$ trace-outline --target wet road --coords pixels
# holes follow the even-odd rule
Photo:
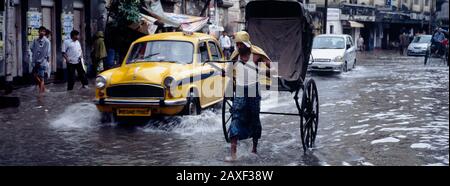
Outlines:
[[[229,146],[224,140],[221,128],[220,114],[210,110],[205,111],[199,116],[176,117],[153,121],[136,125],[100,124],[100,116],[95,107],[90,101],[93,96],[93,90],[76,90],[69,93],[65,92],[65,85],[51,85],[43,104],[37,103],[35,87],[22,88],[12,94],[21,97],[22,105],[18,108],[0,109],[0,165],[445,165],[449,166],[449,67],[437,63],[424,67],[421,58],[397,56],[389,53],[360,54],[357,68],[345,74],[307,74],[315,79],[318,85],[320,108],[320,119],[316,146],[311,152],[304,154],[301,147],[298,118],[290,116],[279,116],[261,115],[263,130],[258,156],[250,153],[251,140],[240,142],[238,149],[239,161],[232,163],[222,161],[229,153]],[[264,94],[261,110],[296,112],[291,94],[283,93],[277,100],[268,94]]]

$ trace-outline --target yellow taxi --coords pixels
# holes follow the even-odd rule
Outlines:
[[[224,94],[225,78],[221,74],[221,69],[225,68],[226,63],[216,63],[212,61],[225,61],[224,56],[217,40],[212,36],[200,33],[178,32],[170,32],[145,36],[133,42],[121,66],[104,72],[96,77],[96,94],[94,102],[101,113],[121,117],[165,115],[176,115],[180,114],[195,115],[200,113],[202,109],[220,103]]]

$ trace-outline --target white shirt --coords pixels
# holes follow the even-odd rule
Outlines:
[[[364,40],[361,36],[358,40],[359,45],[360,44],[363,44],[364,42]]]
[[[226,36],[221,35],[219,39],[220,44],[222,48],[230,48],[231,46],[231,42],[229,37],[225,35]]]
[[[236,63],[235,71],[236,75],[236,84],[240,86],[250,86],[256,84],[258,81],[258,74],[256,70],[258,68],[254,62],[253,59],[254,54],[251,54],[248,61],[244,64],[240,62]],[[238,62],[239,61],[241,60],[239,56]]]
[[[76,41],[71,40],[73,39],[69,39],[65,41],[64,40],[63,48],[62,52],[66,54],[68,58],[68,63],[74,64],[78,64],[79,62],[79,60],[82,56],[82,49],[80,44],[78,40]]]

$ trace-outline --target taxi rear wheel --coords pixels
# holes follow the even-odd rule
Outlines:
[[[190,93],[187,99],[187,102],[183,111],[183,115],[199,115],[201,112],[201,110],[198,97],[196,97],[194,92],[190,92]]]

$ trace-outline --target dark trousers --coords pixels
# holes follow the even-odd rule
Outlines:
[[[73,88],[75,81],[75,71],[77,71],[77,74],[79,79],[83,85],[88,85],[88,80],[86,76],[85,72],[81,63],[82,62],[78,62],[80,63],[74,64],[67,63],[68,77],[68,90],[73,90]]]
[[[231,54],[230,49],[228,48],[224,48],[223,51],[224,55],[226,58],[226,60],[228,60]]]
[[[92,77],[96,77],[98,74],[99,73],[103,72],[103,71],[107,70],[107,67],[105,63],[106,58],[98,59],[93,58],[92,61],[93,59],[93,65],[91,75]],[[100,64],[102,65],[103,69],[99,71],[98,68]]]

